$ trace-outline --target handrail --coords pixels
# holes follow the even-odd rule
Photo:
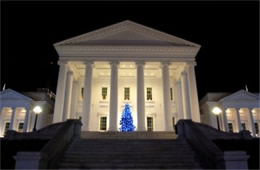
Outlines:
[[[54,136],[43,148],[40,152],[47,155],[47,167],[45,168],[56,168],[57,164],[58,159],[59,160],[63,153],[66,148],[72,140],[74,137],[79,138],[80,136],[80,126],[82,125],[80,121],[81,120],[67,120],[64,126],[58,130]]]
[[[206,136],[202,133],[195,123],[194,123],[190,120],[179,120],[177,124],[178,134],[178,139],[186,139],[187,141],[200,157],[201,161],[201,166],[204,168],[208,168],[212,169],[219,168],[223,169],[225,168],[223,156],[224,153]]]

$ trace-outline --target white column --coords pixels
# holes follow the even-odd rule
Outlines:
[[[188,81],[187,74],[184,70],[181,74],[181,78],[182,90],[183,100],[184,118],[187,119],[192,119],[191,114],[190,96],[189,92]]]
[[[177,96],[178,96],[176,100],[177,104],[177,108],[179,120],[182,119],[184,119],[183,105],[182,90],[181,83],[182,82],[178,81],[176,83],[177,91],[176,89]]]
[[[238,129],[239,133],[243,128],[242,127],[241,121],[240,114],[239,110],[241,109],[237,108],[236,109],[236,115],[237,119]]]
[[[137,72],[137,105],[137,115],[138,119],[137,126],[137,131],[145,131],[145,106],[144,83],[144,62],[136,62]]]
[[[249,113],[249,120],[251,124],[252,133],[255,138],[256,135],[256,131],[254,122],[253,113],[253,109],[251,108],[248,109]]]
[[[72,94],[71,105],[70,118],[73,119],[77,118],[76,115],[77,110],[77,106],[79,94],[79,84],[77,80],[75,81],[73,81],[73,88],[72,92],[73,90]]]
[[[170,62],[162,62],[162,74],[163,96],[164,109],[165,125],[165,131],[173,131],[172,125],[172,121],[170,105],[170,90],[169,73],[169,68]]]
[[[91,104],[91,100],[92,78],[93,66],[93,62],[89,61],[90,62],[85,62],[85,73],[84,90],[83,106],[82,119],[82,125],[83,123],[82,130],[85,131],[89,131],[90,125],[90,120]]]
[[[227,109],[228,108],[224,108],[223,111],[223,118],[224,128],[226,132],[229,132],[228,126],[227,115],[227,111],[226,113]]]
[[[120,63],[116,62],[112,62],[110,63],[111,67],[111,71],[110,88],[110,99],[109,116],[109,131],[118,131],[117,124],[118,106],[118,64]]]
[[[14,123],[15,119],[16,109],[14,108],[12,108],[12,113],[10,123],[9,130],[14,130],[14,126],[15,122]]]
[[[65,121],[69,118],[70,118],[71,101],[72,91],[73,76],[73,72],[72,71],[68,71],[67,73],[66,86],[66,90],[65,97],[64,106],[63,117],[63,121]]]
[[[194,66],[196,66],[196,63],[194,62],[192,63],[188,63],[187,72],[188,76],[188,80],[189,88],[190,99],[192,118],[193,121],[200,122],[200,112],[198,99],[197,88],[196,81],[196,77],[195,73]]]
[[[23,132],[27,132],[28,130],[29,118],[30,114],[31,110],[30,112],[30,107],[26,107],[25,120],[24,121]]]
[[[1,109],[0,122],[0,136],[4,135],[3,134],[3,130],[5,125],[4,122],[4,117],[6,113],[5,114],[6,110],[3,106]]]
[[[60,67],[59,72],[58,82],[57,87],[56,93],[55,106],[54,110],[53,123],[61,122],[62,120],[63,111],[64,105],[65,91],[66,83],[67,71],[68,67],[66,62],[59,62]]]

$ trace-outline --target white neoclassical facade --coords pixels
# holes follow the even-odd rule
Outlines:
[[[36,125],[36,129],[42,128],[52,123],[53,115],[54,99],[53,95],[44,91],[30,92],[23,92],[21,93],[11,89],[7,89],[0,92],[0,110],[1,108],[0,117],[0,137],[4,136],[7,130],[14,130],[20,132],[29,132],[33,130],[34,124]],[[40,106],[42,109],[42,113],[38,117],[36,124],[35,123],[36,116],[33,110],[35,106]]]
[[[59,62],[60,68],[57,87],[53,123],[64,121],[70,118],[81,118],[83,124],[82,131],[118,131],[120,127],[119,123],[122,111],[126,103],[130,105],[133,117],[134,124],[137,131],[173,131],[173,125],[179,119],[192,119],[193,121],[200,122],[200,117],[196,83],[194,68],[196,64],[195,57],[201,46],[185,40],[153,29],[130,21],[125,21],[53,44],[59,56]]]
[[[240,90],[234,93],[208,93],[200,100],[201,118],[201,122],[209,125],[213,127],[217,128],[217,118],[212,112],[213,107],[218,107],[222,110],[219,116],[219,123],[221,131],[232,132],[238,132],[242,130],[247,130],[251,132],[252,136],[260,136],[259,128],[260,124],[260,102],[259,93],[252,93],[244,90]]]

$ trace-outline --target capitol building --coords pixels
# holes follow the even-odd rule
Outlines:
[[[259,93],[253,93],[243,90],[233,93],[207,93],[199,103],[198,98],[196,80],[194,68],[196,64],[195,57],[200,49],[200,45],[127,20],[122,22],[53,44],[59,56],[58,64],[60,65],[55,103],[46,97],[40,97],[34,94],[22,94],[10,89],[1,92],[1,113],[0,136],[3,136],[7,129],[26,132],[32,131],[36,117],[32,109],[36,105],[43,106],[43,111],[38,120],[37,129],[41,128],[53,123],[63,122],[69,119],[81,119],[82,125],[81,131],[119,131],[120,121],[125,104],[129,104],[132,112],[134,126],[136,131],[173,131],[178,119],[190,119],[195,122],[200,122],[217,128],[217,118],[212,113],[213,107],[219,107],[222,111],[219,116],[220,130],[228,132],[238,132],[242,130],[249,130],[253,136],[259,136],[260,115],[259,106]]]

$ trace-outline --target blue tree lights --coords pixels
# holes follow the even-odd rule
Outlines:
[[[125,107],[122,113],[122,117],[120,121],[121,128],[120,129],[121,132],[130,132],[134,131],[135,127],[133,124],[133,119],[131,113],[130,107],[128,103],[127,104],[126,102]]]

